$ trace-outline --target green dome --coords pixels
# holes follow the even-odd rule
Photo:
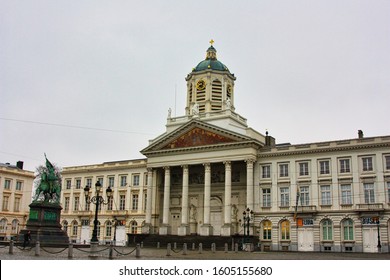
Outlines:
[[[221,62],[217,60],[216,55],[216,50],[212,45],[208,48],[207,52],[206,59],[200,62],[193,70],[195,72],[206,70],[228,71],[229,71],[227,67]]]
[[[198,64],[195,68],[194,70],[195,72],[209,69],[213,70],[224,71],[228,71],[227,67],[222,63],[219,61],[215,59],[215,60],[210,59],[206,59]]]

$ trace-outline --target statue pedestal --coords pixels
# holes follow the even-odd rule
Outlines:
[[[30,209],[29,217],[26,225],[26,229],[23,229],[20,233],[19,240],[23,240],[25,232],[30,231],[31,233],[31,238],[33,243],[39,241],[41,245],[54,244],[69,244],[69,238],[66,233],[61,228],[60,219],[62,207],[59,205],[46,202],[34,202],[29,205]]]

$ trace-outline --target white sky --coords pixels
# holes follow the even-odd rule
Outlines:
[[[389,114],[390,90],[390,0],[356,0],[292,1],[288,0],[250,1],[76,1],[60,0],[34,1],[0,0],[0,163],[24,161],[26,169],[33,170],[44,162],[44,155],[61,167],[130,159],[143,158],[139,151],[148,145],[148,141],[164,132],[168,108],[172,108],[174,115],[184,115],[186,88],[185,76],[204,58],[210,39],[214,39],[218,57],[236,76],[235,97],[236,112],[247,118],[249,126],[264,134],[267,128],[279,143],[289,142],[293,144],[355,138],[360,128],[366,136],[390,135]]]

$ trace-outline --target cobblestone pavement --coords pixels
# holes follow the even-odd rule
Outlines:
[[[183,249],[171,250],[170,256],[166,256],[168,252],[166,248],[140,248],[140,258],[136,257],[135,247],[113,247],[111,259],[118,260],[156,260],[160,259],[171,260],[266,260],[390,260],[390,253],[348,253],[326,252],[253,252],[237,251],[239,252],[230,251],[226,252],[222,250],[214,252],[205,249],[200,254],[198,250],[188,249],[186,254],[183,254]],[[55,248],[43,247],[37,252],[35,247],[31,247],[24,249],[18,246],[14,246],[13,254],[9,254],[9,246],[0,246],[0,260],[69,260],[69,248]],[[78,260],[91,260],[89,248],[79,248],[73,247],[73,254],[71,259]],[[108,246],[99,246],[97,255],[92,259],[106,260],[110,260],[110,251]]]

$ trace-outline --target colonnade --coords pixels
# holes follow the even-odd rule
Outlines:
[[[176,232],[171,232],[171,225],[169,224],[171,188],[171,170],[170,166],[164,166],[164,186],[162,222],[159,226],[159,235],[175,234],[182,236],[190,234],[189,199],[189,165],[182,165],[182,188],[181,211],[181,223]],[[224,211],[223,222],[221,229],[221,236],[229,236],[233,234],[232,229],[232,176],[232,164],[230,160],[223,162],[225,169],[225,178],[223,206]],[[211,215],[211,187],[212,183],[211,178],[211,163],[203,163],[204,168],[203,219],[203,224],[201,225],[199,233],[203,236],[208,236],[213,234],[213,228],[210,221]],[[144,233],[150,233],[152,226],[152,198],[157,192],[153,191],[156,186],[154,184],[153,176],[157,176],[156,168],[148,168],[147,192],[146,215]],[[254,159],[245,160],[246,164],[246,206],[253,210],[254,200]]]

